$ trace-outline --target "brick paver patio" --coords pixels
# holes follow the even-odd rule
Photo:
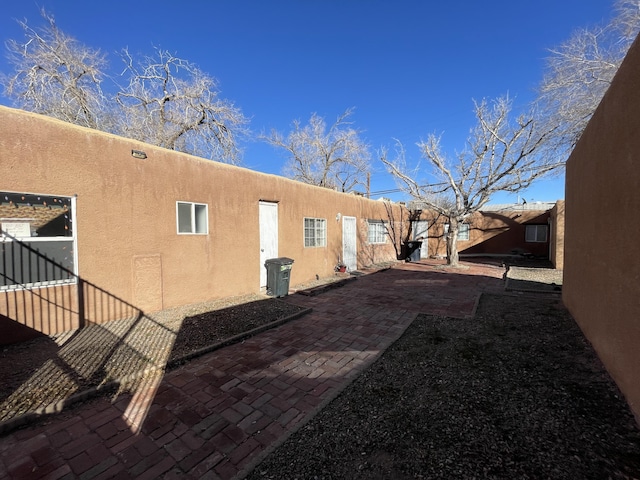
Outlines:
[[[97,398],[35,424],[0,437],[0,478],[56,479],[61,478],[103,479],[110,478],[239,478],[340,391],[402,334],[419,312],[471,319],[480,292],[503,290],[503,268],[466,263],[463,269],[445,271],[438,262],[425,262],[400,264],[386,271],[364,276],[316,296],[290,295],[285,301],[312,308],[313,313],[239,343],[200,357],[162,376],[149,376],[142,388],[116,399]]]

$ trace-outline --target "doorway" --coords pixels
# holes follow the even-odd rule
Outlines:
[[[420,258],[424,259],[428,258],[428,222],[425,220],[417,220],[412,223],[413,240],[418,240],[422,241],[422,244],[420,252]]]
[[[260,288],[266,288],[267,284],[267,271],[265,265],[267,259],[278,257],[278,204],[274,202],[259,201],[259,223],[260,245]]]
[[[343,233],[342,237],[343,245],[342,260],[348,271],[353,271],[357,270],[357,234],[356,219],[355,217],[343,216]]]

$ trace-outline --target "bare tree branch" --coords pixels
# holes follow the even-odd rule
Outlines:
[[[8,96],[13,99],[17,107],[51,116],[72,123],[124,135],[156,145],[204,157],[236,164],[240,162],[239,139],[246,134],[248,121],[237,107],[230,102],[219,98],[215,80],[187,61],[158,49],[155,56],[136,62],[126,49],[122,54],[129,85],[119,90],[115,98],[106,98],[101,89],[107,59],[98,51],[90,49],[64,33],[57,26],[53,17],[41,10],[46,25],[39,29],[30,28],[26,21],[19,22],[25,33],[25,42],[7,41],[10,62],[14,65],[14,73],[1,79]]]
[[[360,138],[360,132],[350,127],[351,122],[347,120],[353,111],[349,108],[327,129],[325,120],[316,114],[311,115],[308,125],[302,126],[298,120],[293,122],[293,129],[286,138],[280,133],[274,130],[268,135],[261,135],[262,139],[273,146],[284,149],[290,157],[284,171],[289,177],[302,182],[346,192],[354,191],[356,186],[366,186],[366,176],[370,168],[370,158],[369,147]]]
[[[7,40],[8,59],[15,69],[12,75],[2,75],[1,81],[5,88],[6,95],[14,100],[16,107],[57,118],[75,124],[97,129],[101,128],[106,117],[105,100],[101,87],[106,60],[99,50],[88,48],[64,33],[57,26],[53,16],[42,9],[41,14],[46,23],[44,27],[37,29],[31,28],[25,20],[18,22],[24,31],[25,41]]]
[[[557,47],[550,50],[551,55],[547,60],[546,72],[539,88],[540,96],[539,101],[543,116],[549,124],[556,127],[554,138],[555,144],[567,154],[575,145],[610,84],[630,46],[640,30],[640,0],[617,0],[615,4],[616,14],[607,25],[577,30],[569,39]]]
[[[229,102],[218,98],[218,90],[215,80],[184,59],[179,58],[164,50],[156,49],[156,56],[146,57],[137,65],[126,48],[122,55],[125,65],[125,73],[129,75],[129,84],[117,94],[117,101],[123,112],[123,117],[120,127],[120,134],[163,147],[234,164],[240,163],[240,152],[238,145],[238,137],[247,133],[246,126],[248,122],[239,109]]]

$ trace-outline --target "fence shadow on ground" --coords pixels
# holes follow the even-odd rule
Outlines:
[[[135,391],[141,373],[163,368],[172,348],[176,333],[139,311],[136,315],[104,324],[90,324],[78,330],[49,337],[40,338],[21,344],[4,347],[0,355],[0,373],[3,377],[0,393],[0,423],[29,413],[39,415],[59,411],[69,399],[82,392],[111,388],[118,390]]]
[[[177,334],[147,315],[140,309],[77,275],[63,264],[15,238],[5,234],[11,242],[3,241],[1,272],[4,301],[3,325],[11,327],[12,332],[25,330],[24,335],[38,337],[26,342],[2,346],[0,354],[0,424],[26,416],[51,413],[59,410],[79,393],[104,388],[135,390],[140,372],[163,368]],[[45,336],[38,328],[46,330],[61,319],[66,327],[73,325],[80,328]],[[5,248],[8,242],[11,248]]]
[[[242,335],[248,337],[268,328],[306,313],[308,309],[271,298],[203,312],[194,316],[169,315],[165,319],[162,312],[146,315],[140,311],[137,315],[100,325],[92,324],[75,331],[5,347],[0,353],[0,374],[6,379],[0,388],[0,432],[3,422],[8,423],[7,430],[34,417],[60,411],[65,406],[90,394],[100,393],[109,394],[113,400],[128,393],[131,397],[125,419],[133,430],[140,428],[158,386],[167,368],[183,363],[187,359],[236,341]]]

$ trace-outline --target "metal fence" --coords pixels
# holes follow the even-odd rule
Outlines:
[[[47,240],[19,240],[4,232],[0,241],[0,289],[15,288],[25,288],[50,284],[69,283],[75,282],[77,277],[73,271],[74,266],[73,243],[73,239]]]

